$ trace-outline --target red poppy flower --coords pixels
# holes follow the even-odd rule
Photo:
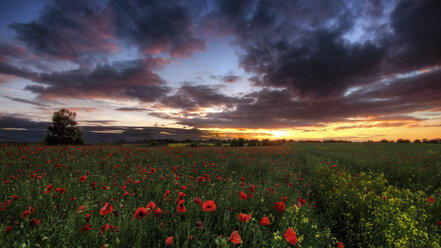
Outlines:
[[[243,242],[242,241],[240,235],[239,236],[238,231],[233,231],[233,232],[230,236],[228,240],[228,242],[235,244],[239,244]]]
[[[162,210],[159,208],[158,208],[154,211],[154,215],[158,217],[161,215],[162,215]]]
[[[249,186],[249,190],[252,194],[255,190],[256,186],[254,185],[251,185]]]
[[[18,199],[18,195],[13,195],[10,197],[14,200],[17,200]]]
[[[83,182],[88,178],[85,176],[81,176],[79,179],[79,181]]]
[[[169,237],[167,238],[165,244],[166,242],[166,247],[171,246],[173,242],[173,237]]]
[[[31,224],[35,225],[33,226],[38,226],[40,224],[40,220],[35,219],[37,218],[32,218],[31,220]]]
[[[270,225],[270,222],[268,218],[267,217],[263,217],[259,223],[261,226],[266,226]]]
[[[0,205],[0,211],[2,211],[6,210],[7,204],[4,202],[3,201]]]
[[[33,207],[29,206],[28,207],[29,213],[34,213],[35,211],[35,209]]]
[[[51,184],[50,184],[46,186],[46,190],[45,193],[48,194],[49,194],[51,190],[54,186]]]
[[[180,213],[185,213],[186,211],[186,209],[184,205],[185,200],[180,200],[178,204],[177,211]]]
[[[104,216],[104,215],[108,215],[112,213],[113,209],[113,208],[110,204],[106,202],[104,207],[100,209],[100,214]]]
[[[306,199],[304,199],[301,197],[299,197],[297,205],[300,209],[304,204],[306,204]]]
[[[11,226],[7,226],[5,229],[6,234],[10,233],[11,232],[13,227]]]
[[[91,217],[91,214],[89,213],[87,213],[86,216],[86,220],[88,223]]]
[[[276,202],[273,207],[276,211],[280,212],[284,212],[286,209],[285,203],[283,202]]]
[[[118,228],[119,227],[108,224],[106,224],[102,226],[101,229],[102,233],[104,231],[108,231],[114,229],[115,229],[116,232],[118,229]]]
[[[163,197],[165,198],[163,199],[168,198],[166,197],[170,194],[170,190],[166,190]]]
[[[195,197],[193,201],[194,203],[198,203],[196,204],[202,205],[202,201],[201,198],[197,197]]]
[[[178,197],[176,201],[179,201],[183,199],[186,195],[186,194],[182,192],[178,192]]]
[[[294,231],[290,228],[288,228],[284,234],[283,236],[289,244],[296,245],[297,243],[297,237],[295,231]]]
[[[247,222],[248,222],[251,217],[252,214],[246,215],[248,214],[239,213],[238,219],[240,220],[238,221]]]
[[[23,219],[27,218],[27,217],[30,213],[30,211],[28,210],[23,211],[20,215]]]
[[[147,208],[148,213],[150,216],[150,214],[156,206],[157,205],[153,202],[149,202],[146,208]]]
[[[90,224],[86,224],[85,226],[80,229],[81,232],[88,231],[90,231],[92,228]]]
[[[432,197],[431,196],[428,200],[429,203],[434,203],[435,201],[436,200]]]
[[[205,201],[202,206],[202,210],[205,212],[209,212],[214,211],[216,210],[216,206],[214,202],[215,201],[210,200],[209,201]]]
[[[79,213],[83,211],[84,209],[85,211],[85,205],[81,205],[77,208],[76,212]]]
[[[196,181],[199,183],[201,183],[205,181],[205,178],[201,176],[200,176],[196,178]]]
[[[134,217],[139,220],[140,219],[141,219],[148,214],[148,212],[146,208],[142,207],[138,208],[135,212]]]
[[[194,235],[190,235],[189,238],[191,240],[195,239],[194,238]]]
[[[244,200],[248,198],[246,194],[242,191],[239,195],[239,198],[242,200]]]
[[[344,248],[344,244],[342,242],[338,242],[334,245],[338,248]]]
[[[59,193],[63,194],[67,191],[65,190],[67,189],[60,187],[56,189],[56,192]]]

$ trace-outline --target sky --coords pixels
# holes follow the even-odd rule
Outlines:
[[[309,0],[191,0],[187,1],[161,0],[72,0],[0,0],[0,140],[38,141],[43,139],[53,112],[65,107],[77,113],[77,120],[83,131],[86,141],[93,142],[165,138],[180,139],[239,138],[313,140],[343,139],[352,141],[441,138],[441,4],[439,0]]]

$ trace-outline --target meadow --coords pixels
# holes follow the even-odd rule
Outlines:
[[[1,194],[0,199],[0,247],[306,247],[441,247],[441,144],[381,144],[377,143],[343,144],[290,143],[283,146],[259,147],[191,147],[91,146],[2,145],[0,149]]]

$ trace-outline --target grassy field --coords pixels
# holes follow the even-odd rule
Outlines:
[[[441,247],[441,145],[429,144],[319,144],[295,143],[279,147],[194,147],[92,146],[64,146],[57,147],[1,145],[0,247],[246,247]]]

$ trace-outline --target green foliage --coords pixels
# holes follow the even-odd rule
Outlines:
[[[47,128],[48,130],[47,134],[43,142],[48,145],[81,145],[85,143],[82,137],[82,133],[79,127],[76,126],[77,122],[75,121],[76,113],[72,112],[67,109],[62,109],[53,113],[51,125]]]
[[[337,242],[342,242],[347,247],[438,247],[441,242],[441,227],[437,223],[441,218],[441,188],[439,181],[441,146],[433,144],[306,144],[278,147],[208,147],[92,146],[18,146],[2,145],[0,149],[0,191],[0,247],[56,247],[60,246],[85,247],[164,247],[167,237],[173,237],[173,247],[335,247]],[[138,220],[134,216],[136,209],[146,206],[153,201],[163,214],[157,216],[153,213]],[[199,204],[193,201],[198,196],[202,202],[213,200],[217,206],[214,212],[204,212]],[[296,232],[298,243],[294,246],[287,243],[284,234],[289,227]],[[184,193],[186,212],[180,214],[177,210],[179,191]],[[238,231],[243,243],[235,245],[228,241],[233,231]],[[102,217],[100,211],[107,201],[113,206],[113,213]],[[287,210],[279,213],[274,207],[275,203],[284,201]],[[245,223],[238,220],[239,213],[251,214],[250,220]],[[263,217],[268,217],[271,223],[268,227],[258,224]],[[25,217],[21,214],[30,207],[36,210]],[[92,230],[80,231],[86,224],[90,224]],[[247,199],[239,198],[241,191],[247,195]],[[306,200],[299,208],[299,197]],[[170,189],[170,194],[164,198],[165,191]],[[106,231],[105,224],[113,226]],[[86,213],[92,217],[86,221]],[[41,221],[37,225],[32,218]],[[255,191],[249,189],[255,184]],[[49,185],[54,187],[47,191]]]
[[[441,216],[432,212],[437,204],[431,204],[426,200],[430,197],[423,191],[414,191],[404,188],[399,188],[388,184],[383,174],[371,172],[367,173],[363,172],[358,175],[351,176],[350,174],[323,167],[317,167],[315,172],[321,175],[316,182],[320,185],[317,191],[321,197],[321,204],[330,219],[331,226],[338,236],[345,237],[347,245],[357,247],[440,247],[441,241],[439,234],[439,228],[435,224],[436,215]]]

